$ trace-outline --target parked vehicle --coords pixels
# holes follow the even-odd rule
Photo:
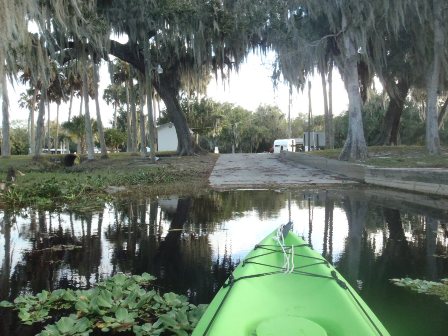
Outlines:
[[[294,152],[296,147],[296,139],[278,139],[274,141],[273,152],[275,153],[279,153],[282,151],[289,151]]]

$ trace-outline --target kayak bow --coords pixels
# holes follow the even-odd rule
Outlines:
[[[256,246],[237,267],[216,295],[199,322],[192,336],[214,336],[218,335],[241,336],[307,336],[372,335],[385,336],[389,334],[383,325],[356,292],[343,278],[334,267],[300,238],[289,230],[291,222],[272,233]]]

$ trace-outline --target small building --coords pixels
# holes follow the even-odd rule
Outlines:
[[[173,123],[170,122],[165,124],[157,126],[157,134],[158,144],[157,149],[159,152],[170,151],[177,151],[178,145],[178,139],[176,130]]]

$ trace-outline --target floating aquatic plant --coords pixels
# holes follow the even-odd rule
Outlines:
[[[119,274],[97,284],[94,288],[87,290],[58,289],[52,292],[44,291],[35,295],[21,295],[12,302],[4,301],[0,302],[0,306],[6,308],[12,308],[18,311],[18,315],[22,323],[29,325],[47,320],[56,322],[46,325],[40,336],[73,335],[81,336],[88,335],[93,331],[112,332],[132,331],[136,335],[160,335],[173,334],[183,336],[189,335],[196,325],[205,309],[204,305],[197,306],[190,304],[185,296],[170,293],[166,293],[162,295],[150,285],[155,278],[149,274],[145,273],[140,276]]]
[[[390,281],[395,285],[408,288],[419,293],[438,296],[441,300],[448,304],[448,279],[441,279],[441,282],[427,281],[428,280],[405,278],[400,279],[391,279]]]

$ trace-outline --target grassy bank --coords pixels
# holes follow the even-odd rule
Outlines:
[[[40,161],[33,161],[29,156],[14,156],[0,159],[0,181],[4,189],[0,192],[0,207],[20,207],[27,206],[52,207],[63,204],[72,207],[91,207],[117,196],[123,196],[175,194],[189,194],[196,193],[207,188],[208,184],[208,178],[218,156],[212,154],[187,157],[162,157],[153,165],[148,158],[126,153],[113,154],[106,160],[98,158],[92,161],[83,161],[71,167],[64,167],[64,155],[44,155]],[[15,173],[15,182],[7,182],[7,173],[12,169]]]
[[[448,149],[444,148],[441,155],[428,155],[424,146],[373,146],[368,148],[369,157],[365,160],[358,162],[360,163],[377,167],[390,168],[448,168]],[[337,160],[342,149],[335,149],[333,150],[325,150],[308,152],[307,154],[315,155]]]

